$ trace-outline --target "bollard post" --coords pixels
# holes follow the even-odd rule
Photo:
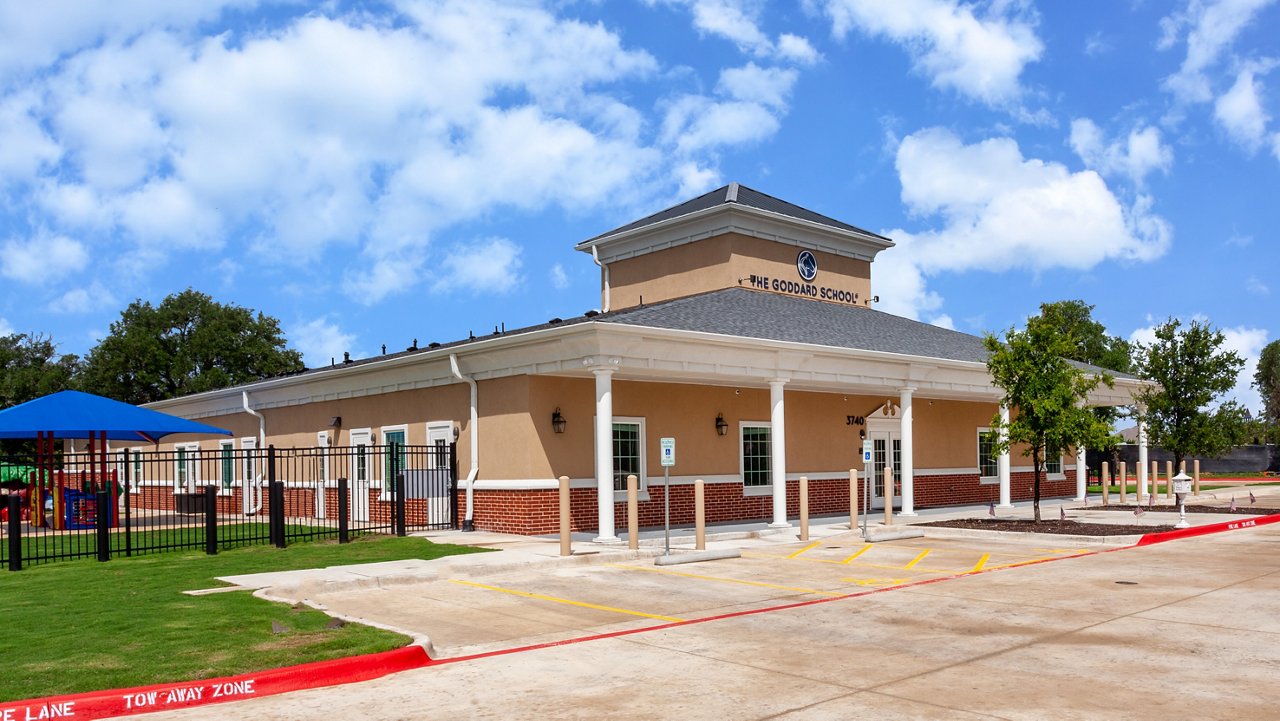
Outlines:
[[[808,481],[807,476],[801,476],[799,480],[799,505],[800,527],[800,535],[799,540],[804,541],[809,541],[809,520],[808,497]]]
[[[1127,501],[1127,463],[1121,460],[1118,465],[1119,487],[1119,502],[1124,505]]]
[[[1103,461],[1101,465],[1101,488],[1102,502],[1104,506],[1109,505],[1109,493],[1110,485],[1109,462]]]
[[[892,473],[892,469],[886,464],[884,471],[884,525],[888,526],[892,525],[893,478]]]
[[[1150,490],[1152,495],[1157,495],[1158,484],[1159,466],[1158,461],[1151,461],[1151,486]]]
[[[705,516],[705,485],[703,479],[695,479],[694,489],[695,495],[695,549],[700,551],[705,550],[706,545],[705,530],[706,523]]]
[[[638,550],[638,479],[636,475],[630,473],[627,477],[627,510],[628,544],[630,550]]]
[[[570,525],[571,516],[570,511],[570,492],[568,476],[560,476],[559,481],[559,515],[560,537],[560,556],[572,556],[571,530]]]
[[[856,530],[858,523],[858,475],[856,469],[849,469],[849,476],[850,520],[849,527],[851,531]]]
[[[1169,501],[1173,499],[1173,488],[1172,479],[1174,475],[1172,461],[1166,461],[1166,472],[1165,481],[1166,497]]]
[[[1200,462],[1198,458],[1193,461],[1193,493],[1198,496],[1200,493]]]

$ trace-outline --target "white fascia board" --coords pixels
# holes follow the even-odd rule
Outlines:
[[[595,246],[601,262],[610,263],[732,232],[751,237],[756,237],[871,262],[879,251],[895,246],[893,242],[872,235],[836,228],[823,224],[738,204],[724,204],[595,240],[577,248],[587,253]]]

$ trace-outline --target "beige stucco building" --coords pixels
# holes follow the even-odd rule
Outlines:
[[[600,541],[615,541],[626,473],[640,476],[642,525],[658,524],[663,515],[659,438],[676,438],[678,459],[670,477],[673,522],[691,521],[693,479],[707,482],[708,521],[757,519],[784,526],[797,514],[796,479],[809,478],[812,513],[847,510],[849,470],[894,473],[899,514],[912,515],[917,507],[992,502],[1002,505],[1030,496],[1030,468],[1024,455],[991,453],[989,428],[1001,397],[987,373],[982,339],[876,311],[872,271],[877,254],[892,251],[893,241],[734,183],[578,244],[602,269],[602,311],[503,333],[348,362],[248,385],[155,403],[150,407],[231,429],[236,440],[179,440],[190,448],[378,445],[392,440],[417,446],[457,442],[465,517],[468,527],[540,534],[555,529],[557,476],[571,478],[575,527],[593,530]],[[1051,496],[1083,495],[1075,457],[1055,458],[1044,491]],[[1113,388],[1099,387],[1090,403],[1129,406],[1140,381],[1118,373]],[[874,506],[883,507],[883,482],[873,485]],[[863,466],[864,440],[870,443],[872,461]]]

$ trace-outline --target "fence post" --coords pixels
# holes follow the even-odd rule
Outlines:
[[[21,518],[21,499],[17,494],[7,495],[8,523],[8,570],[13,571],[22,571],[22,554],[21,533],[22,529]]]
[[[217,555],[218,549],[217,486],[207,485],[205,489],[205,550],[208,555]]]
[[[403,471],[396,473],[394,484],[394,494],[393,501],[395,514],[394,531],[396,536],[403,537],[407,535],[406,522],[405,478]]]
[[[110,560],[110,536],[109,532],[111,511],[112,513],[111,502],[112,497],[109,491],[98,491],[95,495],[96,500],[95,515],[95,520],[97,544],[97,561],[104,562]]]
[[[347,477],[339,477],[338,482],[338,535],[339,543],[348,543],[350,540],[349,527],[349,485]]]
[[[452,441],[449,446],[449,453],[450,485],[449,489],[450,509],[451,528],[456,529],[461,528],[465,531],[471,531],[475,528],[466,527],[465,523],[460,524],[459,519],[458,478],[457,441]]]
[[[137,480],[132,478],[132,462],[130,449],[126,448],[123,452],[124,465],[124,484],[123,488],[125,548],[126,557],[132,557],[131,499],[133,483]]]
[[[282,482],[277,481],[276,450],[273,444],[268,446],[268,475],[270,508],[269,509],[269,528],[272,532],[271,537],[272,543],[278,548],[286,548],[285,530],[284,487]]]

